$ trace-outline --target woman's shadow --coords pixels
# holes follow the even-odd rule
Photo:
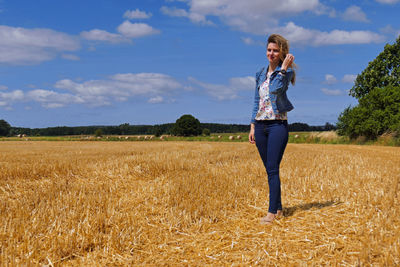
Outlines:
[[[314,202],[303,204],[296,205],[291,207],[283,208],[283,215],[284,217],[288,217],[293,216],[296,211],[303,210],[301,211],[309,210],[313,208],[317,208],[319,209],[330,206],[335,205],[341,204],[343,202],[331,201],[328,201],[324,202]]]

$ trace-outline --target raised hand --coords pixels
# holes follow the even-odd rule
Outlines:
[[[282,64],[282,69],[287,70],[288,67],[292,67],[291,66],[294,60],[294,56],[291,54],[287,54]]]

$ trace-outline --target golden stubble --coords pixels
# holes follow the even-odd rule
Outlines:
[[[0,147],[0,241],[1,247],[0,266],[36,265],[90,266],[165,265],[370,265],[400,265],[400,192],[400,149],[392,147],[330,145],[288,144],[281,166],[281,176],[284,217],[267,226],[259,224],[259,219],[267,213],[268,185],[265,170],[254,146],[243,143],[169,142],[1,142]]]

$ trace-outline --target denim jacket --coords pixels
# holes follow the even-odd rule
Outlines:
[[[273,110],[275,114],[280,113],[291,111],[294,107],[289,100],[286,93],[291,79],[293,75],[293,69],[288,68],[285,75],[280,74],[281,65],[276,67],[276,68],[272,74],[271,73],[269,88],[269,93]],[[255,118],[258,112],[260,98],[259,93],[259,89],[262,84],[266,78],[268,67],[267,68],[263,68],[258,72],[256,74],[256,83],[254,103],[251,120],[251,123],[255,123]]]

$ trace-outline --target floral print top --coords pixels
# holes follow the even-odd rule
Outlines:
[[[257,120],[287,120],[287,114],[286,112],[282,113],[279,113],[275,114],[272,107],[270,98],[269,93],[269,89],[270,77],[272,73],[273,72],[268,72],[267,75],[266,79],[262,84],[259,89],[259,97],[260,95],[259,108],[257,114],[255,118]]]

